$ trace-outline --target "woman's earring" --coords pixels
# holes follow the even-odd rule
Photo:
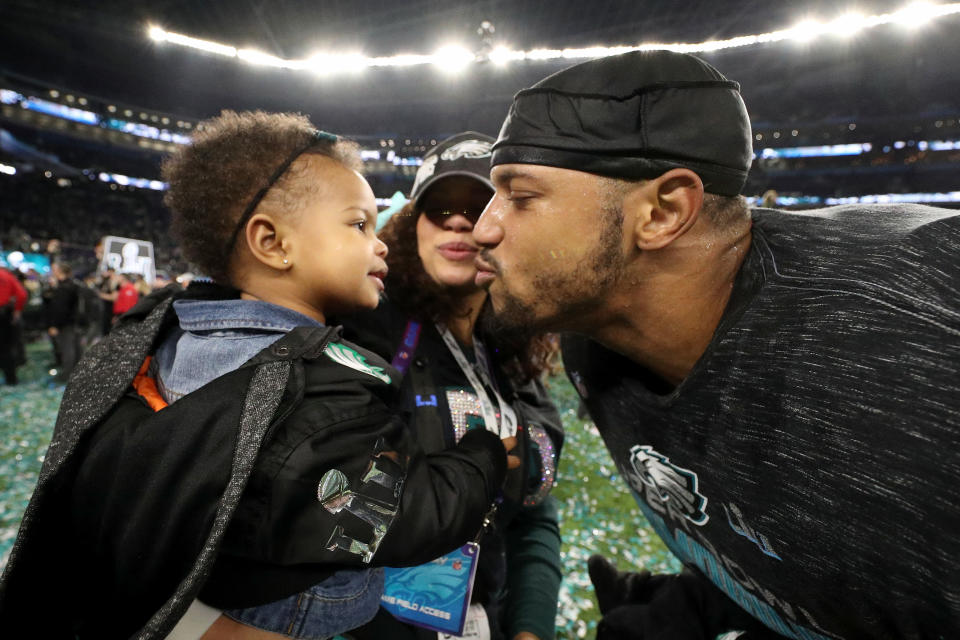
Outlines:
[[[286,265],[287,264],[289,264],[289,260],[285,257],[282,262]]]

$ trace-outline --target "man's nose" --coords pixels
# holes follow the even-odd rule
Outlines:
[[[502,240],[504,235],[503,231],[500,206],[500,198],[496,194],[487,205],[473,228],[473,235],[474,239],[479,245],[490,248],[497,246]]]

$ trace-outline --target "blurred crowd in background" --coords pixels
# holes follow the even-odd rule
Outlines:
[[[26,364],[26,343],[49,338],[53,355],[49,372],[55,382],[64,383],[83,352],[105,335],[119,316],[133,307],[141,297],[147,295],[153,290],[171,285],[185,288],[194,277],[192,273],[182,272],[172,276],[167,270],[158,270],[151,282],[139,273],[122,272],[110,267],[99,267],[88,259],[82,245],[71,243],[77,262],[70,260],[60,239],[48,239],[41,250],[49,261],[49,273],[42,273],[33,267],[8,269],[0,267],[0,368],[8,385],[17,384],[17,368]],[[87,248],[93,257],[97,256],[99,245]],[[24,234],[32,250],[37,241]]]

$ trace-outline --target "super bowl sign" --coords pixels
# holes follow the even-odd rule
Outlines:
[[[149,283],[153,283],[155,279],[155,264],[153,246],[151,242],[142,240],[113,236],[105,236],[101,242],[103,253],[100,263],[100,270],[111,268],[120,273],[138,273]]]

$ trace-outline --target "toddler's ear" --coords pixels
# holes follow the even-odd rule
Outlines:
[[[269,214],[257,213],[247,223],[244,236],[248,250],[256,261],[274,269],[281,270],[289,269],[291,265],[286,252],[282,229]]]

